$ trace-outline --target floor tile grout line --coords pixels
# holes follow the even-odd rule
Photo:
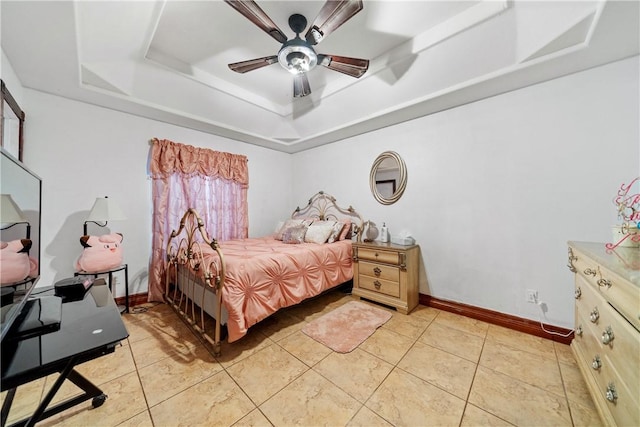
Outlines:
[[[127,338],[129,350],[131,354],[135,368],[136,376],[144,397],[145,404],[146,408],[146,413],[147,411],[150,421],[151,419],[152,426],[155,426],[155,422],[154,422],[146,392],[144,388],[136,360],[134,356],[132,347],[131,346],[131,342],[129,342]],[[130,420],[134,417],[139,415],[139,413],[129,418]]]
[[[570,401],[565,382],[565,380],[561,366],[561,362],[560,362],[557,349],[554,344],[553,348],[556,359],[556,363],[560,377],[564,394],[565,400],[566,403],[570,421],[572,426],[575,426],[575,422],[569,401]]]

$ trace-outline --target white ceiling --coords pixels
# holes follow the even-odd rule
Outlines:
[[[290,153],[306,149],[634,55],[640,52],[640,9],[638,1],[522,1],[518,0],[364,1],[364,9],[316,46],[316,52],[370,59],[370,68],[362,78],[356,79],[319,66],[308,73],[312,94],[304,98],[292,99],[292,75],[276,64],[244,74],[233,73],[226,64],[276,54],[280,45],[223,1],[1,1],[1,46],[23,86],[74,99]],[[290,39],[294,35],[286,22],[292,13],[302,13],[311,24],[324,1],[279,1],[257,0],[261,7]]]

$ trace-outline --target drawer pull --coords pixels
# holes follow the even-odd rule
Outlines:
[[[614,383],[609,383],[605,394],[606,398],[609,402],[616,402],[616,401],[618,397],[615,387]]]
[[[599,318],[599,313],[597,308],[596,306],[590,314],[590,321],[593,323],[597,323],[597,322]]]
[[[584,270],[584,274],[587,275],[593,275],[591,276],[595,277],[597,273],[597,271],[590,268],[588,268]]]
[[[376,267],[373,270],[374,273],[376,277],[379,277],[382,271],[380,268]]]
[[[603,332],[602,337],[602,342],[605,346],[609,344],[613,341],[615,337],[613,332],[611,326],[607,326],[606,330]]]
[[[611,281],[603,278],[602,278],[597,281],[598,286],[610,288],[612,285]]]
[[[381,288],[381,283],[377,280],[376,279],[373,283],[375,288],[378,290]]]
[[[576,328],[575,333],[576,335],[581,336],[582,336],[583,332],[583,329],[581,325],[580,325]]]
[[[582,288],[578,287],[575,292],[575,299],[580,299],[581,295],[581,289]]]
[[[593,360],[592,363],[592,367],[594,370],[598,370],[601,368],[602,364],[601,359],[599,355],[596,355]]]
[[[569,247],[568,250],[568,262],[567,266],[570,270],[570,271],[574,273],[577,271],[573,264],[573,261],[576,261],[578,258],[575,256],[574,255],[571,247]]]

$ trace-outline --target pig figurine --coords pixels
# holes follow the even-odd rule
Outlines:
[[[33,258],[29,257],[28,253],[32,245],[31,239],[22,239],[9,242],[0,242],[0,285],[9,285],[37,275],[38,268],[37,261]]]
[[[80,238],[80,242],[84,248],[82,253],[76,262],[75,271],[93,273],[110,270],[121,265],[123,260],[122,244],[123,236],[120,232],[99,236],[93,236],[85,235]]]

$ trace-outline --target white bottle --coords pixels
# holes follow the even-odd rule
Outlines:
[[[386,223],[383,222],[383,226],[381,228],[381,242],[386,243],[388,242],[388,230],[386,226]]]

